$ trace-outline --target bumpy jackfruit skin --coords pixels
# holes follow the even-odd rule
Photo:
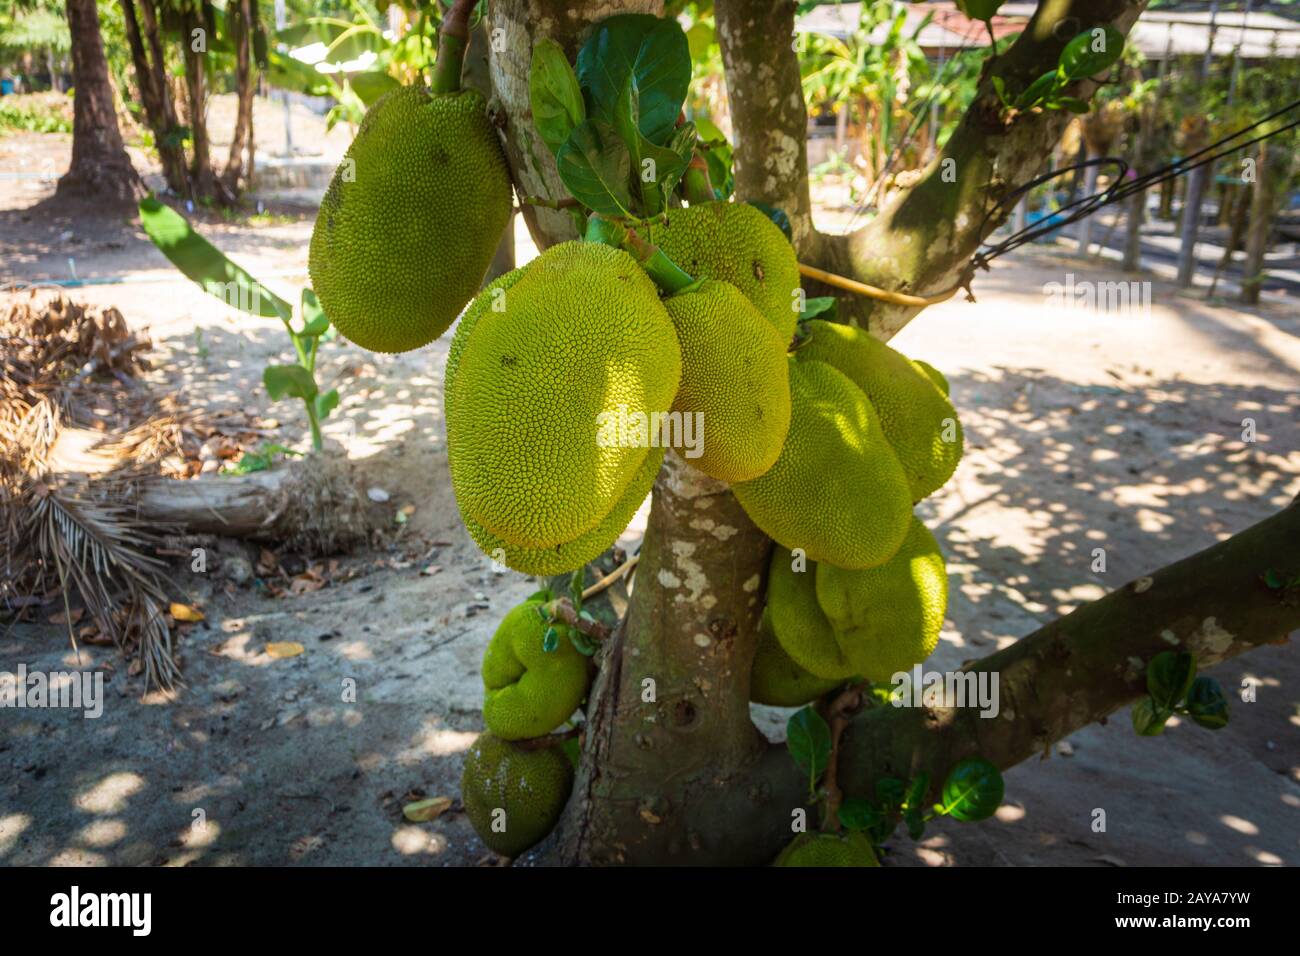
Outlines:
[[[599,244],[572,242],[556,245],[522,268],[499,300],[502,308],[476,300],[469,311],[474,316],[452,343],[456,358],[445,383],[450,471],[461,516],[519,548],[544,549],[571,542],[598,525],[621,499],[651,449],[638,434],[636,416],[669,412],[679,384],[682,362],[674,328],[649,278],[627,253]]]
[[[950,395],[950,390],[948,381],[943,373],[928,363],[918,359],[913,359],[912,363],[926,375],[943,393],[946,397]]]
[[[807,671],[790,658],[776,637],[770,621],[770,609],[765,609],[760,624],[759,637],[751,673],[750,700],[756,703],[780,707],[799,707],[814,700],[838,686],[842,681],[819,678]]]
[[[793,361],[790,370],[792,415],[786,441],[776,463],[761,477],[732,485],[732,490],[747,514],[763,532],[788,549],[802,548],[810,559],[850,568],[868,568],[884,563],[895,553],[906,534],[911,515],[911,493],[902,468],[884,437],[879,420],[863,392],[834,367],[816,360]]]
[[[769,616],[771,629],[784,652],[798,667],[820,679],[838,681],[854,676],[854,668],[844,652],[828,619],[817,602],[815,577],[818,565],[813,562],[800,562],[798,571],[792,554],[788,549],[777,547],[773,552],[769,568],[766,612]]]
[[[951,477],[963,453],[963,435],[955,409],[937,385],[909,359],[865,331],[846,325],[815,320],[804,323],[803,330],[807,337],[794,354],[799,358],[826,362],[845,374],[865,393],[879,417],[883,432],[908,477],[913,502],[919,501],[938,489]],[[953,441],[943,440],[949,430]]]
[[[947,577],[945,563],[937,542],[922,522],[914,517],[908,534],[895,557],[880,567],[856,571],[844,570],[825,563],[818,565],[815,574],[816,601],[836,634],[837,641],[855,672],[875,682],[888,682],[894,673],[905,672],[934,652],[943,625],[947,601]]]
[[[462,800],[467,816],[478,835],[490,849],[505,856],[515,857],[542,840],[556,825],[571,792],[574,773],[572,765],[559,746],[525,749],[485,732],[475,740],[466,755],[461,784]],[[500,833],[493,830],[494,812],[505,811]]]
[[[792,245],[779,228],[759,209],[745,203],[712,202],[670,211],[667,223],[646,227],[647,238],[683,269],[694,277],[721,280],[738,288],[772,324],[786,344],[790,341],[799,315],[794,291],[800,288],[798,262]]]
[[[588,690],[589,676],[587,659],[575,649],[567,634],[562,632],[555,650],[548,652],[543,648],[545,632],[549,626],[539,615],[542,600],[530,600],[514,607],[504,616],[484,654],[481,670],[485,691],[483,714],[488,729],[503,740],[518,740],[546,735],[564,723],[580,705]]]
[[[846,834],[822,833],[805,833],[798,836],[785,848],[772,864],[777,867],[878,867],[879,864],[869,838],[857,831],[850,831]]]
[[[385,95],[371,106],[322,200],[309,248],[309,271],[313,287],[326,314],[344,338],[375,352],[404,352],[424,345],[441,335],[478,289],[511,213],[511,183],[501,146],[486,115],[483,97],[473,90],[435,95],[420,87],[405,87]]]
[[[650,451],[622,497],[606,517],[595,527],[572,541],[543,549],[532,549],[516,546],[488,532],[471,519],[464,519],[468,533],[486,555],[521,573],[536,576],[552,576],[572,571],[593,560],[613,545],[628,525],[651,490],[665,455],[665,449],[655,448]]]
[[[685,449],[678,450],[693,467],[718,480],[736,482],[761,476],[774,464],[783,446],[790,423],[790,396],[786,341],[737,288],[725,282],[706,280],[698,290],[674,296],[664,302],[676,329],[683,362],[681,382],[672,410],[699,416],[703,426],[701,455],[691,458]]]

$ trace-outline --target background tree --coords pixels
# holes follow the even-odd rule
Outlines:
[[[751,597],[766,573],[771,543],[750,521],[725,484],[699,475],[669,455],[657,481],[630,607],[599,653],[600,672],[590,694],[579,771],[552,853],[569,863],[765,863],[790,839],[791,810],[806,805],[807,786],[782,749],[771,746],[749,720],[748,683],[761,604]],[[841,298],[841,310],[885,340],[904,327],[924,306],[911,296],[945,290],[967,275],[970,256],[1010,211],[1001,201],[1040,171],[1070,114],[1060,109],[1005,110],[995,87],[1022,91],[1056,64],[1066,42],[1080,31],[1108,25],[1126,34],[1145,5],[1144,0],[1044,0],[1016,41],[985,64],[974,100],[944,146],[911,186],[889,195],[875,218],[847,236],[821,234],[813,225],[805,146],[807,118],[798,59],[792,44],[797,3],[788,0],[720,0],[713,6],[733,125],[736,197],[777,206],[787,214],[801,261],[902,295],[889,302]],[[1145,660],[1170,647],[1169,634],[1205,666],[1285,634],[1300,622],[1300,610],[1259,579],[1268,564],[1293,562],[1293,539],[1300,530],[1300,507],[1294,506],[1244,533],[1091,603],[972,667],[999,671],[1008,707],[992,722],[955,709],[866,707],[861,699],[823,701],[821,708],[842,733],[830,766],[843,796],[870,795],[880,777],[930,775],[928,798],[957,760],[978,753],[1004,769],[1143,695],[1143,675],[1124,666],[1133,655]],[[490,50],[490,77],[503,124],[509,165],[519,194],[564,197],[564,187],[531,119],[527,78],[534,43],[549,37],[573,58],[592,23],[616,13],[662,13],[657,0],[610,0],[581,7],[558,0],[493,0],[488,11],[490,31],[508,39]],[[541,248],[576,236],[567,211],[526,204],[524,218]],[[642,699],[642,680],[652,674],[659,690],[653,703]],[[1067,89],[1086,101],[1097,84],[1081,79]],[[691,579],[690,597],[657,581]]]
[[[70,35],[75,87],[73,149],[70,169],[58,182],[57,193],[62,196],[74,195],[104,201],[133,202],[144,194],[144,187],[125,150],[116,116],[113,92],[101,37],[95,0],[69,0],[66,4]]]

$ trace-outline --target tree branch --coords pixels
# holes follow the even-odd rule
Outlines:
[[[1300,503],[1293,503],[1283,511],[1218,544],[1135,581],[1052,622],[1008,648],[969,665],[968,670],[998,675],[1000,709],[995,717],[981,718],[978,707],[877,708],[861,713],[845,730],[837,782],[846,795],[869,795],[880,776],[909,778],[926,771],[936,791],[955,762],[978,754],[1004,770],[1048,749],[1052,743],[1140,698],[1145,692],[1145,666],[1160,651],[1181,650],[1194,653],[1200,670],[1262,644],[1281,642],[1300,625],[1300,596],[1267,587],[1261,577],[1271,567],[1289,578],[1300,572]]]

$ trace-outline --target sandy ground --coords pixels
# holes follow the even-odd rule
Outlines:
[[[273,598],[261,582],[233,583],[247,551],[231,542],[213,544],[205,574],[178,559],[172,579],[178,594],[207,614],[181,644],[187,687],[175,701],[147,695],[112,649],[84,648],[80,666],[104,671],[108,702],[97,720],[60,710],[0,711],[0,860],[10,864],[474,864],[487,855],[457,807],[431,824],[406,823],[400,805],[414,795],[457,797],[462,754],[481,727],[478,661],[500,615],[535,587],[520,574],[495,574],[458,522],[446,469],[440,392],[446,338],[412,354],[376,357],[338,340],[325,346],[320,377],[344,396],[325,436],[390,498],[379,509],[393,522],[387,545],[343,558],[329,586],[309,594]],[[1060,308],[1048,297],[1048,283],[1121,278],[1040,247],[1007,258],[977,281],[978,304],[953,300],[926,312],[893,342],[946,372],[967,433],[967,453],[954,481],[920,508],[948,556],[952,596],[942,643],[929,665],[944,670],[1003,646],[1079,604],[1262,519],[1300,492],[1300,323],[1293,303],[1250,313],[1180,295],[1160,280],[1137,290],[1149,307],[1124,313]],[[1264,649],[1213,671],[1231,695],[1247,678],[1257,686],[1256,703],[1234,702],[1231,725],[1216,734],[1185,723],[1157,739],[1137,738],[1123,713],[1007,773],[1007,800],[994,822],[935,825],[922,845],[895,835],[891,864],[1271,865],[1300,863],[1300,663],[1291,645]],[[46,191],[12,179],[0,194],[0,280],[90,279],[77,298],[118,308],[156,341],[154,383],[201,407],[248,409],[280,421],[276,441],[302,446],[306,423],[292,404],[270,405],[259,385],[262,366],[291,356],[278,322],[239,315],[178,277],[131,223],[36,205]],[[204,234],[277,291],[294,300],[303,281],[312,211],[282,207],[256,219],[201,216]],[[75,668],[64,627],[18,626],[0,638],[0,670]],[[58,151],[58,136],[35,145],[0,138],[0,163]],[[778,737],[787,712],[755,708],[760,727]],[[289,660],[271,657],[266,644],[299,640],[306,652]],[[1245,418],[1256,421],[1256,442],[1241,442]],[[1094,548],[1105,548],[1106,572],[1093,572]],[[1092,829],[1099,809],[1105,811],[1106,831]]]

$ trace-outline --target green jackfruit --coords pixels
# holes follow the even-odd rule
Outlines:
[[[790,658],[777,639],[771,625],[770,610],[765,608],[760,624],[759,637],[751,673],[750,700],[756,703],[780,707],[797,707],[814,700],[838,686],[842,681],[818,678],[801,667]]]
[[[909,359],[865,331],[845,325],[813,320],[805,323],[802,331],[808,336],[795,352],[798,359],[827,362],[845,375],[864,392],[878,415],[884,434],[908,477],[912,501],[919,501],[938,489],[952,476],[963,452],[963,433],[954,407],[932,380]]]
[[[935,538],[919,519],[913,518],[908,535],[896,555],[882,566],[866,570],[844,570],[825,563],[818,565],[815,574],[816,600],[836,634],[837,641],[856,673],[878,683],[888,682],[893,674],[906,671],[932,654],[943,625],[947,601],[947,576],[944,560]]]
[[[859,831],[850,831],[844,834],[826,833],[804,833],[796,837],[778,856],[773,865],[779,867],[878,867],[879,863],[869,838]]]
[[[794,361],[790,370],[792,415],[786,441],[777,462],[761,477],[732,485],[732,490],[749,517],[766,534],[788,549],[802,548],[808,558],[851,568],[868,568],[884,563],[895,553],[907,531],[911,513],[911,494],[902,468],[883,436],[879,420],[863,392],[834,367],[817,360]]]
[[[664,302],[675,326],[682,355],[682,379],[672,410],[702,418],[701,446],[699,457],[690,457],[691,451],[679,450],[690,464],[709,476],[728,482],[749,480],[765,473],[779,457],[790,424],[790,396],[786,341],[733,285],[708,279],[698,290],[674,296]]]
[[[785,344],[790,341],[799,315],[798,303],[794,293],[801,285],[797,259],[793,247],[782,231],[762,211],[746,203],[712,202],[669,211],[668,223],[645,227],[646,237],[691,276],[724,281],[738,288],[774,326]]]
[[[949,396],[950,392],[948,380],[938,369],[928,363],[918,359],[913,359],[912,363],[918,368],[942,391],[945,396]]]
[[[529,600],[511,609],[501,621],[484,654],[481,670],[485,691],[483,711],[484,722],[493,734],[505,740],[515,740],[545,736],[562,724],[574,713],[586,695],[589,682],[588,661],[573,645],[563,624],[547,624],[539,613],[544,600]],[[545,632],[553,625],[560,633],[556,648],[549,652],[544,649]]]
[[[669,412],[680,381],[681,359],[674,328],[649,278],[627,253],[599,244],[572,242],[554,246],[496,287],[485,291],[471,306],[454,339],[444,388],[451,479],[463,518],[520,549],[548,549],[574,541],[609,517],[642,467],[656,437],[647,426],[655,414]]]
[[[491,534],[469,518],[464,521],[473,540],[486,555],[518,572],[535,576],[552,576],[572,571],[592,561],[616,542],[650,492],[663,460],[665,449],[655,448],[650,451],[622,497],[599,524],[572,541],[543,549],[528,549],[511,544]]]
[[[802,570],[796,570],[793,556],[788,549],[777,547],[773,553],[769,568],[766,611],[770,616],[770,625],[782,649],[797,666],[820,679],[842,681],[855,675],[855,670],[838,641],[830,622],[817,602],[815,577],[818,565],[812,562],[801,562]]]
[[[404,87],[382,97],[369,108],[323,199],[309,248],[309,274],[323,309],[340,333],[361,347],[378,352],[403,352],[425,345],[443,333],[479,287],[511,214],[511,182],[498,138],[486,116],[484,98],[475,91],[433,94],[421,87]]]
[[[528,750],[484,732],[475,740],[466,755],[461,784],[462,799],[468,819],[480,837],[489,848],[505,856],[514,857],[541,841],[556,825],[572,789],[574,769],[558,745]]]

